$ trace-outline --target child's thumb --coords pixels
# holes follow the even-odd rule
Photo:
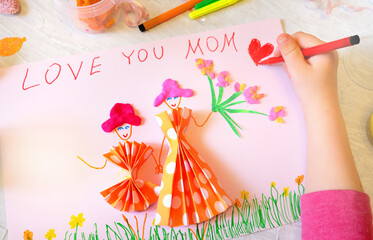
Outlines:
[[[278,48],[281,53],[282,57],[283,57],[287,67],[290,75],[296,74],[296,72],[302,71],[306,65],[306,63],[303,55],[299,46],[295,40],[294,38],[293,38],[289,35],[285,33],[279,35],[277,39],[278,47]]]

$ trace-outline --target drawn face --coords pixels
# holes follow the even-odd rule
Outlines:
[[[132,125],[128,124],[124,124],[121,126],[116,128],[115,131],[119,137],[123,140],[127,140],[131,137],[132,133]]]
[[[181,100],[181,97],[170,97],[166,99],[165,102],[167,104],[169,108],[174,109],[178,108],[180,104]]]

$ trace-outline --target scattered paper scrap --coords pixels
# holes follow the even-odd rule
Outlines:
[[[25,37],[21,38],[15,37],[10,37],[0,40],[0,56],[9,56],[14,54],[19,51],[26,39]]]
[[[5,14],[15,14],[19,12],[21,8],[21,4],[20,4],[19,0],[1,0],[0,3],[0,13]]]

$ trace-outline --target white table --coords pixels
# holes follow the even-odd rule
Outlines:
[[[137,28],[130,28],[122,21],[117,23],[105,33],[97,34],[87,34],[73,28],[57,9],[53,1],[35,0],[31,1],[21,0],[22,10],[19,15],[12,16],[0,15],[0,38],[9,37],[24,37],[28,38],[21,50],[13,56],[0,58],[0,67],[3,67],[94,51],[152,41],[239,24],[271,18],[279,18],[283,19],[284,30],[289,33],[303,31],[316,35],[325,41],[329,41],[352,35],[359,34],[362,39],[362,44],[352,48],[340,50],[339,85],[339,96],[353,152],[357,166],[365,191],[373,198],[373,146],[369,143],[366,132],[366,123],[373,110],[373,60],[371,60],[371,67],[362,67],[353,65],[354,60],[364,57],[373,59],[373,11],[365,10],[358,12],[351,11],[342,6],[334,9],[330,15],[326,15],[323,9],[311,8],[307,0],[243,0],[231,7],[209,15],[201,20],[190,20],[185,13],[142,34]],[[277,234],[288,237],[280,237],[280,239],[291,239],[291,234],[295,239],[299,238],[299,224],[278,228],[247,236],[239,239],[276,239]],[[151,17],[157,16],[165,11],[182,3],[182,0],[140,0],[148,9]],[[0,225],[5,225],[4,200],[2,177],[0,175]],[[373,8],[373,1],[364,0],[334,1]],[[355,83],[361,76],[368,78],[372,81],[369,90]],[[0,239],[3,233],[0,227]]]

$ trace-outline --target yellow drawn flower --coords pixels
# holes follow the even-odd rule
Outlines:
[[[237,207],[241,207],[241,204],[238,198],[236,198],[234,203]]]
[[[54,239],[52,238],[56,238],[55,229],[48,229],[50,230],[46,233],[45,238],[49,240]]]
[[[289,187],[284,187],[283,189],[283,193],[284,197],[290,196],[289,195]]]
[[[24,237],[23,235],[24,240],[33,240],[33,232],[29,231],[31,230],[27,230],[25,231],[24,232]]]
[[[274,182],[272,182],[271,185],[271,187],[274,187],[272,188],[276,187],[276,183]]]
[[[81,228],[83,224],[83,222],[86,220],[83,217],[83,213],[79,213],[77,217],[74,215],[71,216],[71,222],[70,220],[69,224],[71,227],[71,229],[75,228],[79,225]]]
[[[248,192],[244,190],[241,192],[241,198],[244,199],[248,199],[249,197],[249,192]]]
[[[302,176],[298,176],[295,180],[295,182],[299,185],[301,185],[304,179],[304,175],[300,175]]]

